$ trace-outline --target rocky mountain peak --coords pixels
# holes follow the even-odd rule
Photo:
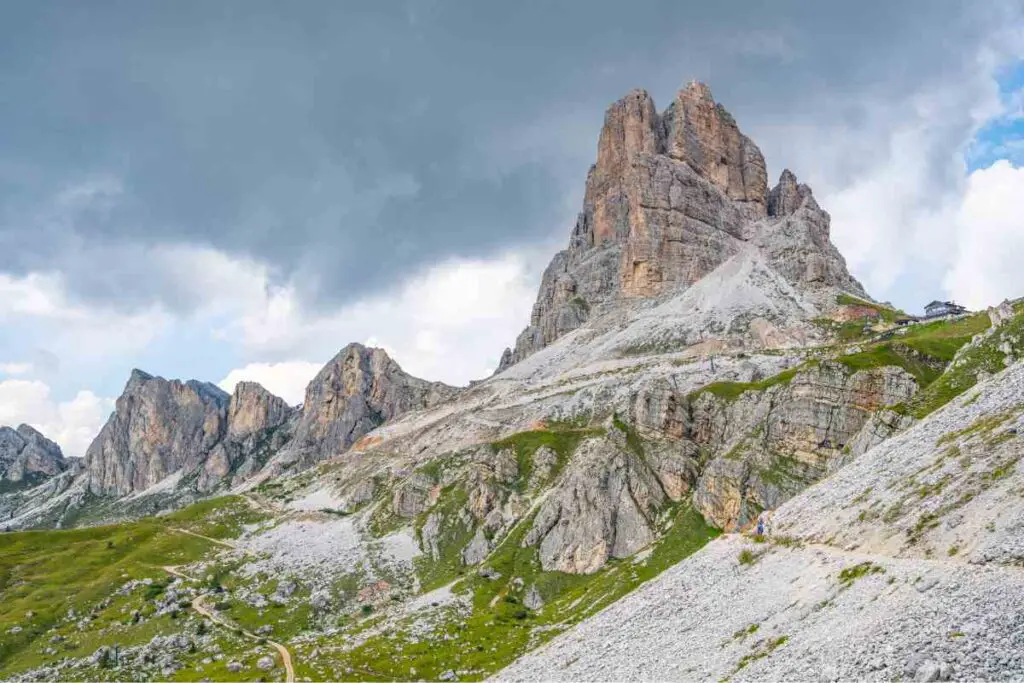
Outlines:
[[[54,476],[66,470],[68,465],[59,446],[32,427],[26,424],[21,424],[15,429],[5,426],[0,426],[0,481],[19,482]]]
[[[809,209],[820,210],[813,197],[810,187],[804,184],[799,184],[795,175],[788,169],[784,169],[776,186],[768,193],[767,208],[769,217],[781,217],[792,215],[806,202],[810,202]]]
[[[798,292],[826,306],[833,305],[837,290],[867,296],[829,240],[829,217],[814,201],[810,190],[787,169],[774,189],[768,190],[765,159],[756,144],[741,132],[733,116],[713,99],[709,86],[695,81],[680,91],[660,115],[646,90],[633,90],[608,108],[598,142],[597,159],[587,177],[583,208],[571,233],[569,248],[555,255],[544,274],[528,327],[518,336],[515,347],[504,354],[499,370],[519,361],[599,315],[628,304],[629,299],[661,297],[690,287],[750,245],[761,251],[768,265],[778,271]]]
[[[759,148],[747,137],[741,133],[734,118],[723,106],[715,102],[708,85],[692,81],[687,87],[679,91],[675,99],[663,115],[666,141],[666,153],[672,158],[684,162],[725,192],[730,199],[748,204],[747,210],[754,216],[763,216],[767,187],[765,160]]]
[[[359,343],[349,343],[317,375],[308,385],[294,440],[287,450],[286,459],[318,460],[345,451],[361,437],[386,421],[410,411],[430,407],[453,397],[460,390],[439,382],[430,382],[410,376],[382,349],[369,348]]]
[[[283,399],[271,393],[257,382],[243,381],[236,385],[230,399],[228,411],[228,436],[234,439],[243,439],[267,429],[284,424],[296,411]]]
[[[114,412],[86,452],[85,460],[89,490],[99,495],[120,495],[146,489],[176,471],[192,469],[198,466],[224,433],[229,395],[212,384],[192,381],[168,380],[134,369],[122,395],[117,399]]]

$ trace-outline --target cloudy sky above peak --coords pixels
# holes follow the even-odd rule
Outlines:
[[[0,5],[0,399],[0,425],[28,421],[80,456],[135,366],[168,377],[208,379],[229,388],[240,379],[256,379],[294,403],[318,367],[350,340],[384,346],[413,374],[459,384],[487,374],[527,320],[541,270],[570,233],[606,106],[635,86],[648,89],[662,108],[687,80],[703,79],[764,151],[772,177],[790,167],[833,215],[833,238],[871,294],[911,310],[944,295],[978,307],[1024,293],[1024,274],[1015,257],[1024,246],[1024,9],[1020,0],[979,3],[939,0],[838,3],[780,0],[756,9],[746,2],[606,1],[496,3],[465,0],[390,2],[219,0],[49,2],[14,0]]]

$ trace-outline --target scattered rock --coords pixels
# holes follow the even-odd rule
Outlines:
[[[523,605],[529,609],[534,610],[540,609],[544,604],[543,598],[535,585],[532,585],[523,598]]]

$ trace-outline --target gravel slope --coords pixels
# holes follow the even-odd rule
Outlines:
[[[872,450],[835,475],[786,503],[774,514],[772,543],[758,544],[739,536],[723,537],[622,600],[499,673],[499,680],[931,680],[1024,679],[1024,477],[1019,464],[1024,448],[1024,363],[1017,363],[901,435]],[[753,562],[739,562],[744,549],[753,555]]]

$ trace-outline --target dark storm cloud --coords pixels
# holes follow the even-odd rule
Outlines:
[[[320,303],[332,303],[392,284],[418,267],[448,256],[477,256],[567,232],[565,194],[580,196],[605,105],[635,86],[648,87],[663,107],[674,90],[692,77],[706,80],[742,123],[756,121],[762,130],[820,110],[855,125],[866,114],[855,107],[829,108],[832,95],[862,92],[895,97],[963,62],[998,18],[951,0],[900,2],[558,2],[297,2],[219,1],[41,2],[26,0],[0,6],[0,272],[60,269],[77,295],[131,306],[156,300],[183,310],[197,304],[149,269],[145,254],[150,245],[190,243],[268,262],[281,279],[298,279]]]

